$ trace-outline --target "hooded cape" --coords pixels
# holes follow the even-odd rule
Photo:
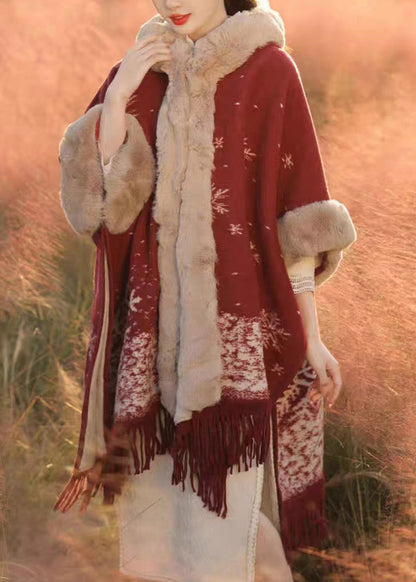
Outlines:
[[[171,453],[174,462],[172,485],[184,484],[189,470],[193,489],[208,509],[226,518],[226,476],[234,470],[241,471],[265,462],[273,438],[277,484],[279,492],[278,410],[287,416],[287,388],[305,365],[306,340],[300,314],[285,266],[307,255],[316,257],[315,284],[319,287],[337,271],[344,250],[356,240],[355,229],[345,205],[330,198],[314,126],[297,66],[284,49],[284,25],[277,11],[257,8],[236,13],[196,42],[178,33],[158,13],[141,27],[138,38],[153,34],[173,36],[172,61],[156,63],[130,98],[126,108],[127,138],[111,160],[110,172],[103,173],[98,145],[100,114],[107,89],[121,64],[116,63],[82,117],[69,125],[60,144],[60,161],[62,166],[61,201],[66,217],[77,233],[92,236],[96,249],[91,331],[84,376],[85,392],[78,452],[71,478],[54,507],[66,512],[82,494],[85,502],[102,486],[105,502],[112,502],[122,483],[113,477],[150,469],[155,454]],[[309,477],[320,501],[308,519],[316,526],[315,539],[323,534],[322,474]],[[288,519],[283,519],[283,543],[297,545]],[[290,489],[286,494],[288,515],[294,512]],[[297,531],[297,543],[308,534]],[[278,500],[283,517],[283,498]]]

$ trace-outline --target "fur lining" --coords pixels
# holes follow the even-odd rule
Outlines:
[[[315,285],[318,286],[331,277],[338,268],[343,256],[343,250],[347,248],[357,240],[357,233],[347,208],[341,202],[331,199],[314,202],[298,207],[285,213],[277,219],[277,226],[280,248],[287,266],[297,262],[301,256],[317,256],[319,266],[325,254],[326,265],[315,276]]]
[[[158,14],[141,27],[136,39],[141,40],[153,34],[172,37],[172,60],[156,63],[151,69],[168,73],[169,83],[158,115],[157,142],[159,168],[153,217],[158,224],[158,260],[161,289],[159,305],[159,326],[157,364],[162,403],[178,423],[191,419],[193,412],[217,404],[221,397],[222,360],[220,331],[217,322],[217,293],[215,271],[217,256],[212,228],[211,175],[214,164],[215,94],[219,80],[245,63],[256,50],[271,42],[283,47],[285,40],[283,23],[277,12],[257,9],[237,12],[194,43],[188,36],[179,34]]]
[[[97,228],[103,219],[103,192],[104,188],[102,171],[94,132],[98,114],[98,110],[93,108],[68,126],[59,145],[59,160],[61,164],[61,177],[60,198],[62,207],[69,223],[78,234],[92,234]]]
[[[92,235],[103,221],[111,233],[116,234],[125,231],[137,216],[152,193],[155,176],[155,162],[152,150],[137,119],[131,114],[126,113],[127,140],[113,156],[111,172],[107,176],[103,175],[100,157],[95,136],[95,126],[104,105],[97,104],[68,126],[60,143],[59,148],[62,171],[60,197],[62,206],[69,223],[78,234]]]
[[[104,186],[106,193],[106,204],[104,208],[104,219],[109,231],[115,235],[125,231],[139,214],[154,189],[156,170],[156,164],[152,149],[147,140],[140,124],[133,115],[126,113],[127,142],[121,145],[112,158],[111,170],[104,178]]]
[[[343,250],[332,250],[322,253],[318,253],[318,260],[321,265],[321,260],[325,254],[326,256],[326,264],[322,271],[315,275],[315,287],[317,287],[332,277],[338,268],[340,264],[343,257]]]

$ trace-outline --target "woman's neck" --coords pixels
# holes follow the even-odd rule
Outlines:
[[[228,16],[224,7],[224,9],[213,15],[213,17],[210,21],[206,23],[200,28],[189,35],[187,35],[190,41],[191,41],[195,44],[198,40],[207,34],[212,30],[216,28],[222,24],[226,20]]]

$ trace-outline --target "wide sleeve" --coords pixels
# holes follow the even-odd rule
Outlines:
[[[330,197],[316,132],[299,71],[293,59],[288,55],[290,77],[285,102],[280,104],[284,116],[282,133],[279,146],[280,159],[277,184],[278,200],[277,228],[280,247],[288,272],[306,257],[315,257],[314,279],[316,287],[329,279],[336,271],[343,257],[343,251],[356,241],[357,235],[353,222],[345,205]]]
[[[99,128],[102,108],[106,92],[119,67],[118,62],[111,71],[82,116],[68,126],[59,145],[59,158],[61,169],[60,201],[68,222],[78,234],[92,235],[101,225],[105,225],[110,233],[115,234],[125,232],[139,214],[152,192],[155,178],[155,162],[152,149],[139,122],[134,115],[126,113],[126,138],[107,166],[107,171],[103,173],[101,153],[99,149]]]

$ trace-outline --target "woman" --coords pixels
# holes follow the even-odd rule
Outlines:
[[[135,43],[113,67],[83,116],[68,127],[59,148],[62,167],[61,203],[75,232],[91,236],[97,247],[90,341],[85,366],[85,394],[78,452],[72,477],[54,506],[66,512],[82,495],[81,511],[86,509],[90,496],[102,487],[106,503],[116,500],[120,522],[121,571],[145,579],[191,582],[213,581],[292,580],[289,564],[292,550],[304,544],[317,545],[325,538],[323,455],[323,397],[333,405],[342,386],[338,363],[320,339],[313,290],[334,274],[345,250],[357,239],[355,229],[345,205],[330,198],[312,119],[297,67],[285,49],[284,26],[279,14],[250,0],[152,0],[157,14],[141,27]]]

